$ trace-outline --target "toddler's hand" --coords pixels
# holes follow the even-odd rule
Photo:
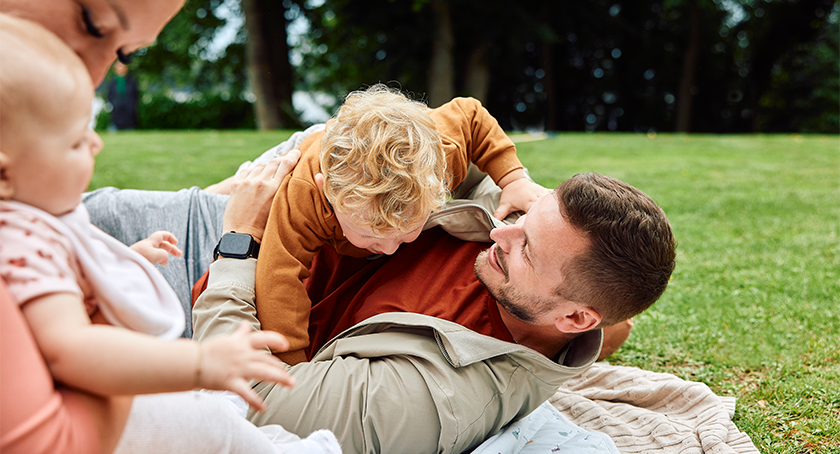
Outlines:
[[[184,254],[179,248],[175,246],[178,242],[177,238],[172,233],[165,231],[156,231],[149,237],[134,244],[130,248],[139,253],[153,264],[167,265],[170,253],[178,258]]]
[[[265,406],[262,400],[249,386],[250,380],[270,381],[289,387],[294,386],[294,380],[288,373],[284,364],[266,350],[266,346],[274,351],[282,351],[288,348],[288,341],[280,334],[270,331],[252,331],[247,323],[243,322],[235,332],[228,336],[217,336],[198,345],[203,351],[201,357],[201,373],[198,386],[206,389],[231,391],[236,393],[258,411],[263,411]]]
[[[494,213],[494,217],[501,220],[514,211],[520,211],[527,212],[533,203],[538,199],[551,191],[546,188],[525,178],[521,178],[507,184],[502,190],[499,207]]]

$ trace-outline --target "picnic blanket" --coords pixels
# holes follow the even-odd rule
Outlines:
[[[633,367],[615,366],[600,362],[565,383],[548,402],[573,423],[588,431],[604,433],[610,436],[621,454],[649,453],[678,454],[759,454],[748,435],[739,430],[732,421],[735,411],[736,398],[716,396],[706,384],[683,380],[671,374],[652,372]]]
[[[495,435],[487,440],[474,450],[470,454],[543,454],[554,453],[587,454],[621,454],[610,437],[602,433],[587,431],[573,424],[547,401],[527,416],[511,423]]]

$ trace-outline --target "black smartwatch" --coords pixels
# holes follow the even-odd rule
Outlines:
[[[220,256],[227,258],[244,259],[251,257],[256,258],[258,257],[260,246],[252,236],[248,234],[238,233],[232,231],[223,234],[219,242],[215,248],[213,256],[215,261]]]

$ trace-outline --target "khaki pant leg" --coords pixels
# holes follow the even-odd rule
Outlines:
[[[298,385],[290,389],[266,383],[258,383],[254,389],[266,402],[268,411],[257,414],[250,412],[248,418],[257,425],[278,424],[302,437],[318,429],[329,429],[336,435],[345,453],[390,453],[403,452],[430,453],[439,451],[440,420],[425,380],[407,358],[395,356],[369,359],[346,356],[325,361],[296,364],[290,371]]]

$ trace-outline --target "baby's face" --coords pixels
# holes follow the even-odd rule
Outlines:
[[[406,232],[395,230],[380,232],[375,231],[368,226],[360,225],[354,222],[351,217],[336,211],[335,214],[346,238],[350,243],[359,248],[368,250],[375,254],[383,254],[390,255],[396,252],[401,244],[415,241],[422,231],[425,221],[418,224]]]
[[[54,215],[64,214],[74,209],[81,202],[81,194],[87,190],[94,169],[94,157],[102,148],[101,138],[89,128],[93,90],[86,73],[74,90],[46,105],[39,105],[33,112],[18,119],[14,131],[4,131],[4,141],[13,147],[3,149],[9,160],[6,174],[13,190],[12,199],[35,207]]]

